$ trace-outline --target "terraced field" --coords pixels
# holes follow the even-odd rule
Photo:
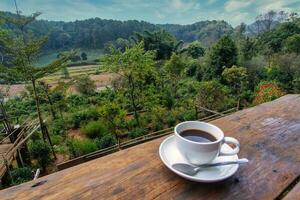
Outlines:
[[[106,72],[98,65],[88,65],[84,66],[68,67],[69,74],[71,78],[74,78],[81,75],[85,75],[86,74],[90,76],[92,80],[94,80],[98,91],[99,90],[100,90],[107,86],[109,86],[114,78],[116,77],[116,75],[111,73]],[[26,84],[14,84],[12,85],[0,85],[0,90],[7,98],[20,95],[20,94],[26,90],[25,85]],[[42,79],[43,80],[52,86],[56,86],[59,81],[65,81],[65,79],[63,79],[63,75],[62,71],[59,71],[55,73]],[[71,93],[76,93],[76,91],[75,87],[71,87],[69,91]]]

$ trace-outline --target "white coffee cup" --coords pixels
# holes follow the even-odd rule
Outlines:
[[[177,146],[181,154],[192,164],[198,165],[203,164],[209,163],[214,160],[217,156],[222,155],[234,155],[238,153],[240,145],[238,141],[234,138],[230,137],[224,137],[224,134],[222,130],[216,126],[209,123],[197,121],[186,121],[179,124],[175,126],[174,130],[176,141]],[[191,129],[204,131],[210,134],[216,138],[216,141],[202,143],[186,139],[179,134],[186,130],[191,130]],[[232,150],[228,151],[221,150],[221,146],[225,143],[232,144],[236,147]]]

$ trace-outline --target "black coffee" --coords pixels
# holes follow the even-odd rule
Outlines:
[[[213,142],[217,140],[214,136],[207,132],[201,130],[193,129],[187,129],[189,130],[185,130],[179,134],[185,139],[190,140],[196,142],[202,143],[206,143]]]

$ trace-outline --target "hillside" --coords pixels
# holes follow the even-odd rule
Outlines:
[[[202,21],[189,25],[167,24],[158,25],[149,23],[144,21],[130,20],[126,21],[99,19],[101,18],[92,18],[85,20],[77,20],[73,22],[58,22],[43,20],[38,20],[29,25],[28,27],[36,36],[49,35],[49,40],[45,49],[48,50],[53,50],[75,48],[99,49],[104,47],[105,43],[121,38],[127,39],[135,32],[141,32],[145,30],[151,31],[163,29],[175,35],[178,40],[182,40],[185,42],[191,42],[197,39],[205,45],[209,45],[219,39],[223,34],[231,32],[233,29],[226,21]],[[2,27],[13,30],[14,28],[4,23]],[[14,14],[7,12],[1,12],[2,15],[7,15],[14,16]]]

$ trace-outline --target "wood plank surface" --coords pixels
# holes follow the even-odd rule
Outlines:
[[[158,153],[159,146],[164,138],[157,139],[77,166],[40,178],[34,181],[0,191],[0,199],[74,199],[126,199],[130,200],[141,199],[235,199],[274,199],[300,175],[300,95],[287,95],[274,101],[240,111],[212,122],[224,131],[225,135],[237,138],[241,144],[240,157],[245,157],[251,160],[249,164],[241,166],[234,176],[224,181],[218,183],[204,184],[191,182],[183,179],[169,171],[161,162]],[[31,187],[40,181],[46,181],[36,187]]]
[[[299,200],[300,198],[300,183],[298,183],[292,190],[287,193],[287,195],[282,199],[285,200]]]

